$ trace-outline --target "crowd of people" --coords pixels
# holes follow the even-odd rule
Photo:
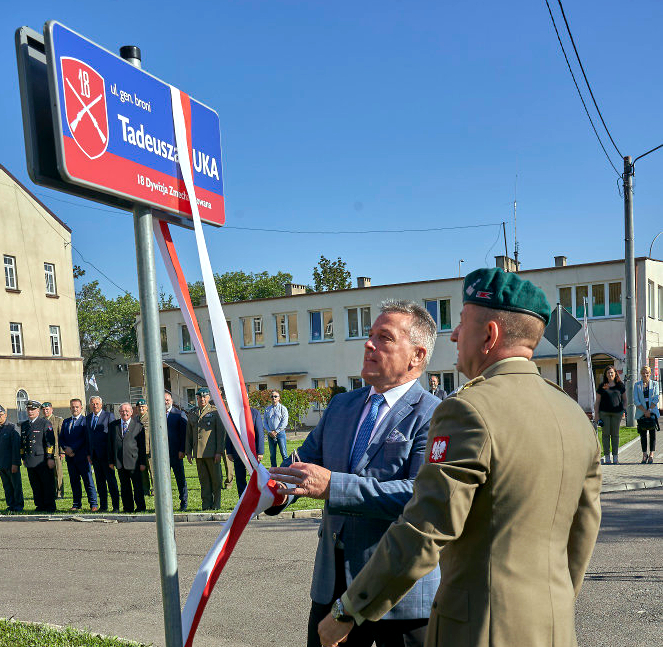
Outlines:
[[[120,502],[125,513],[146,511],[145,496],[153,494],[154,473],[150,448],[150,418],[146,399],[140,398],[132,405],[126,401],[119,406],[119,418],[104,408],[102,397],[95,395],[88,400],[89,412],[85,415],[83,401],[79,398],[70,399],[70,416],[64,419],[54,414],[52,402],[27,401],[27,419],[17,426],[8,422],[6,409],[0,405],[0,472],[8,512],[21,512],[25,508],[21,474],[21,467],[26,469],[36,512],[51,513],[56,511],[56,500],[65,498],[63,463],[66,464],[72,500],[71,513],[82,509],[84,490],[90,512],[120,512]],[[221,488],[229,489],[235,479],[240,496],[246,486],[246,471],[242,462],[234,460],[236,455],[217,410],[211,402],[209,388],[203,387],[196,392],[197,404],[187,412],[175,407],[170,391],[164,393],[167,429],[169,463],[177,485],[180,512],[188,509],[188,489],[183,460],[195,462],[200,485],[203,511],[220,509]],[[262,460],[264,452],[264,429],[268,431],[272,457],[272,465],[276,465],[276,444],[284,459],[286,453],[285,430],[288,420],[288,409],[281,404],[279,391],[272,391],[272,403],[263,414],[252,408],[258,458]]]

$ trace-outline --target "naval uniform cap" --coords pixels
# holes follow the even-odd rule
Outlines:
[[[515,273],[505,272],[500,268],[480,268],[468,274],[465,278],[463,289],[463,303],[470,303],[495,309],[522,313],[534,316],[542,320],[546,326],[550,322],[551,307],[542,289]]]
[[[6,413],[6,412],[5,408],[1,405],[0,406],[0,414],[2,413]]]
[[[37,409],[41,408],[41,403],[35,400],[28,400],[26,404],[26,408],[29,409]]]

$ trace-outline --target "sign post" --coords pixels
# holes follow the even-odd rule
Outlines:
[[[150,423],[150,437],[154,478],[155,507],[166,647],[182,647],[182,629],[177,554],[175,539],[166,414],[164,400],[164,387],[158,300],[154,250],[154,238],[151,208],[135,205],[133,211],[141,320],[145,362],[145,376]],[[120,55],[137,68],[141,66],[141,55],[139,47],[125,46],[120,49]]]
[[[24,26],[15,32],[28,170],[36,183],[133,212],[147,397],[150,413],[150,437],[154,474],[155,506],[166,647],[181,647],[183,639],[166,421],[157,286],[154,255],[153,216],[186,227],[193,228],[191,199],[196,199],[201,221],[220,227],[225,222],[219,118],[216,112],[194,99],[187,103],[186,121],[190,126],[190,151],[194,187],[189,197],[180,168],[173,118],[171,86],[141,69],[141,55],[138,46],[122,46],[119,57],[56,21],[48,21],[42,35]]]

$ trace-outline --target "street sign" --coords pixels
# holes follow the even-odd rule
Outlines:
[[[558,309],[561,308],[561,333],[559,340],[563,349],[571,341],[582,327],[582,324],[563,307],[558,305],[552,313],[549,324],[545,327],[544,336],[553,346],[558,347],[558,330],[557,326],[558,316]]]
[[[124,200],[153,207],[190,219],[191,208],[179,167],[172,115],[170,86],[55,21],[49,21],[44,27],[44,36],[58,170],[64,181]],[[221,159],[219,115],[210,108],[191,99],[191,139],[194,182],[201,220],[219,226],[225,222]]]

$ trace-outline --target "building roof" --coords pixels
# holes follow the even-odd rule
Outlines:
[[[208,386],[206,381],[204,378],[185,366],[175,360],[167,359],[163,359],[163,364],[171,368],[199,386]]]
[[[286,298],[290,299],[316,296],[322,294],[332,294],[342,292],[369,291],[379,288],[395,288],[400,287],[461,280],[465,277],[448,277],[442,278],[380,285],[376,284],[368,287],[333,290],[322,292],[312,292],[299,294],[243,300],[243,301],[224,302],[224,306],[231,305],[237,303],[252,303]],[[612,260],[573,264],[561,266],[553,266],[523,270],[519,270],[518,274],[525,274],[544,271],[570,269],[613,264],[620,263],[624,264],[624,259],[616,259]],[[651,261],[663,263],[661,260],[648,257],[635,257],[635,261]],[[162,309],[160,312],[168,312],[179,311],[180,307]],[[207,308],[207,304],[194,306],[194,309],[199,308]]]
[[[31,199],[38,203],[41,208],[43,209],[55,220],[70,233],[72,233],[72,229],[67,225],[54,213],[38,198],[3,165],[0,162],[0,170],[10,177],[12,181],[18,185],[23,191],[29,195]]]

